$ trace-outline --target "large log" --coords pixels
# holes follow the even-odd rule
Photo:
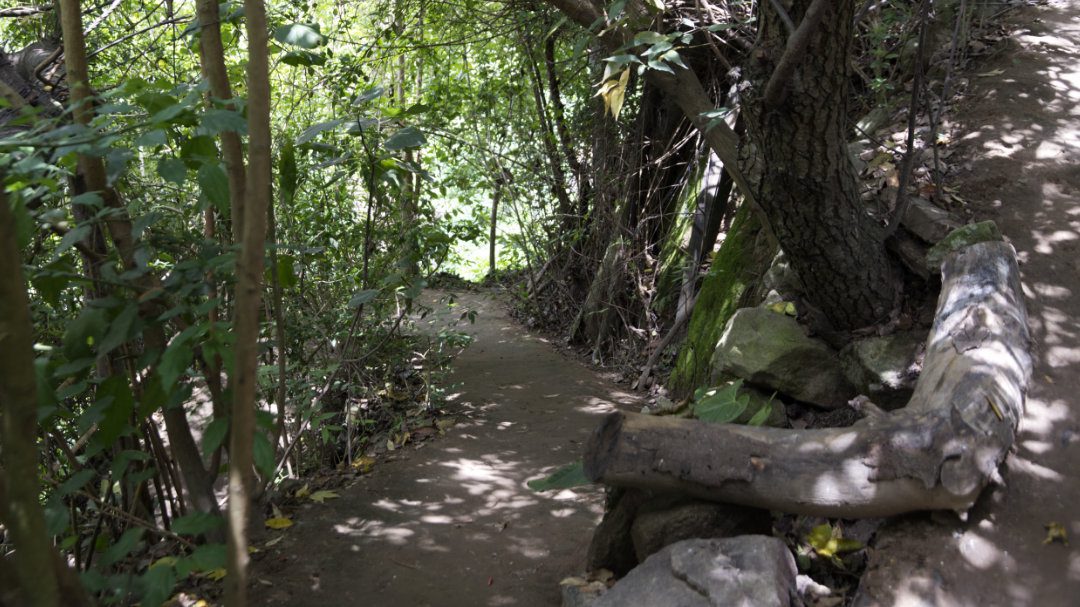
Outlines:
[[[984,241],[949,254],[942,265],[942,287],[921,376],[907,407],[888,414],[867,406],[867,416],[849,428],[797,430],[752,427],[622,413],[608,415],[586,445],[585,472],[590,479],[610,485],[678,491],[703,498],[796,513],[843,517],[874,517],[931,509],[968,510],[987,483],[998,478],[997,468],[1012,445],[1023,408],[1031,371],[1030,340],[1015,254],[1010,244]]]

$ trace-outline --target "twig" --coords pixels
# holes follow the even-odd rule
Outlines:
[[[898,190],[892,216],[885,230],[884,238],[888,238],[894,234],[905,215],[910,202],[907,192],[915,157],[914,142],[914,134],[920,101],[920,93],[923,87],[923,65],[930,0],[922,0],[919,13],[920,17],[919,34],[911,99],[908,114],[908,127],[905,153],[899,177]]]
[[[775,108],[783,102],[788,92],[788,82],[791,78],[796,68],[804,58],[806,49],[810,42],[811,37],[821,22],[826,11],[831,9],[831,4],[826,0],[813,0],[796,30],[789,36],[784,53],[773,72],[765,88],[763,99],[763,103],[766,109]]]

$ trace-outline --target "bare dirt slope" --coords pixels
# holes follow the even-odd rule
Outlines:
[[[1035,346],[1035,371],[1016,451],[1006,460],[1005,485],[983,496],[967,523],[941,521],[934,523],[920,517],[902,521],[883,532],[858,605],[906,606],[1021,607],[1080,605],[1080,2],[1060,0],[1018,11],[1008,18],[1013,40],[1007,48],[979,66],[966,102],[959,108],[960,132],[966,133],[961,152],[972,163],[956,184],[958,193],[972,206],[976,219],[994,219],[1017,249]],[[1049,523],[1063,524],[1071,539],[1069,544],[1044,544]]]
[[[598,488],[537,494],[524,484],[580,457],[583,443],[604,412],[619,404],[633,404],[634,397],[619,391],[612,383],[562,354],[509,319],[499,303],[486,295],[465,295],[465,305],[479,311],[475,326],[465,327],[476,339],[454,362],[450,382],[457,385],[450,408],[458,410],[459,423],[442,437],[395,452],[393,461],[380,460],[372,472],[325,504],[310,504],[297,514],[293,528],[267,533],[256,546],[283,532],[286,536],[257,557],[253,604],[328,607],[345,605],[421,607],[426,606],[549,606],[559,604],[558,580],[581,570],[588,541],[602,511],[602,496]]]

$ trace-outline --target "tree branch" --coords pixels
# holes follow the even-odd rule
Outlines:
[[[773,72],[766,86],[763,98],[763,104],[767,111],[778,106],[784,101],[788,92],[788,83],[805,54],[811,38],[826,13],[832,7],[827,0],[813,0],[798,27],[789,37],[784,53]],[[786,14],[781,13],[782,20]]]

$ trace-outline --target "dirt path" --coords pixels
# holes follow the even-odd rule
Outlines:
[[[864,580],[864,606],[1059,606],[1080,604],[1080,2],[1056,0],[1044,6],[1023,9],[1009,18],[1014,40],[1008,50],[975,68],[979,76],[958,116],[965,137],[961,154],[973,162],[956,184],[958,193],[972,205],[977,219],[994,219],[1017,249],[1035,346],[1035,373],[1015,453],[1008,458],[1004,477],[1007,485],[984,496],[966,524],[913,519],[894,526],[880,538],[878,567]],[[1062,523],[1071,537],[1070,545],[1043,543],[1049,522]]]
[[[443,437],[399,451],[394,461],[383,461],[335,500],[303,508],[281,541],[266,550],[254,568],[255,589],[252,604],[331,607],[339,605],[402,606],[550,606],[559,604],[558,580],[582,569],[585,548],[602,511],[601,493],[595,489],[536,494],[524,483],[581,457],[582,444],[602,414],[618,404],[633,404],[635,399],[589,369],[564,356],[508,318],[500,304],[484,295],[466,295],[463,303],[479,312],[475,325],[467,329],[476,339],[454,362],[451,384],[459,384],[452,408],[460,411],[460,422]]]

